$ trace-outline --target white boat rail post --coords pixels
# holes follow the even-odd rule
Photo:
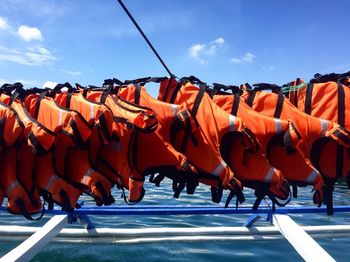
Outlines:
[[[281,214],[272,214],[273,218],[273,225],[275,226],[294,248],[305,261],[318,261],[316,262],[325,261],[335,261],[316,241],[312,238],[293,220],[287,215]]]
[[[81,214],[76,216],[80,219],[79,220],[81,225],[84,226],[85,229],[90,230],[96,229],[96,228],[94,224],[90,219],[87,214]]]
[[[0,257],[0,262],[10,262],[14,261],[19,262],[24,261],[28,261],[36,255],[45,246],[65,227],[68,222],[68,215],[55,215],[44,225],[35,233],[28,238],[18,246],[9,252],[1,258]]]

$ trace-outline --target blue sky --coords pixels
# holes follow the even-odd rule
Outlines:
[[[308,81],[315,73],[340,72],[350,70],[350,47],[349,20],[350,0],[314,0],[302,1],[272,0],[268,1],[252,0],[124,0],[124,2],[174,74],[179,77],[193,75],[209,83],[216,82],[231,84],[270,82],[281,84],[300,76]],[[26,87],[40,86],[49,81],[100,85],[105,78],[115,77],[122,80],[150,76],[165,76],[166,72],[143,40],[121,8],[115,0],[0,0],[0,83],[22,81]]]

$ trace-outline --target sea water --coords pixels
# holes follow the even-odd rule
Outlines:
[[[32,261],[167,261],[267,261],[304,261],[284,238],[279,240],[249,241],[241,241],[225,242],[221,241],[168,243],[132,244],[65,244],[51,243],[35,256]],[[131,228],[165,227],[241,226],[250,215],[178,215],[166,216],[90,216],[96,227]],[[175,205],[182,206],[201,205],[206,206],[210,205],[219,206],[211,202],[209,187],[199,186],[194,195],[187,195],[183,192],[179,199],[172,198],[171,181],[165,181],[159,188],[147,183],[145,184],[146,194],[141,203],[143,205]],[[324,214],[291,214],[292,219],[301,225],[315,225],[350,224],[350,213],[337,213],[331,217]],[[338,261],[349,261],[350,238],[323,239],[315,239],[328,253]],[[0,225],[14,225],[39,226],[45,223],[50,217],[46,216],[37,222],[30,222],[20,216],[14,216],[2,211],[0,218]],[[334,196],[335,205],[350,205],[350,192],[345,184],[337,184]],[[289,205],[301,206],[312,205],[312,195],[310,187],[299,189],[299,195],[297,199],[293,199]],[[17,242],[0,242],[0,256],[5,254],[20,243]],[[116,199],[115,205],[126,205],[120,196],[121,192],[115,189],[113,193]],[[245,190],[248,205],[255,201],[253,191]],[[269,226],[268,221],[261,220],[256,223],[257,226]],[[86,195],[83,199],[86,205],[94,205]],[[68,227],[82,227],[77,223]]]

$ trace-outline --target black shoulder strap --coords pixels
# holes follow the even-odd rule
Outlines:
[[[134,103],[139,105],[140,103],[141,88],[140,84],[136,83],[138,84],[135,84],[135,91],[134,98],[135,96],[134,100]]]
[[[240,102],[240,95],[236,93],[235,95],[234,93],[234,99],[232,107],[231,112],[232,115],[237,116],[239,106]]]
[[[71,93],[67,93],[66,105],[65,106],[66,108],[70,108],[70,105],[72,97],[72,93],[70,92]]]
[[[40,107],[41,102],[44,97],[46,94],[46,92],[42,92],[41,94],[40,92],[39,98],[37,100],[35,107],[34,118],[37,119],[39,113]]]
[[[177,94],[183,85],[185,83],[182,81],[180,81],[176,86],[171,96],[169,103],[174,103],[174,102],[176,98]],[[168,87],[166,91],[165,98],[166,98],[168,91],[169,88]]]
[[[337,83],[338,87],[338,124],[343,127],[345,126],[345,94],[343,85],[338,81]]]
[[[282,92],[279,92],[278,97],[278,98],[275,111],[274,114],[274,118],[280,118],[280,116],[282,112],[284,102],[284,98],[285,98]]]
[[[191,112],[194,118],[195,116],[196,118],[196,115],[198,111],[198,109],[203,97],[206,90],[206,88],[203,84],[202,86],[201,84],[200,89],[196,97],[193,108],[192,108]]]
[[[312,110],[312,96],[314,85],[315,84],[310,82],[307,86],[306,91],[305,103],[305,107],[304,111],[305,113],[310,115]]]
[[[247,100],[247,103],[249,107],[252,107],[256,94],[256,91],[252,90],[253,91],[249,91],[249,96]]]
[[[337,82],[338,88],[338,124],[342,127],[346,126],[345,125],[345,94],[344,89],[341,83],[339,81]],[[343,156],[344,151],[342,146],[338,144],[337,145],[337,153],[336,170],[336,174],[337,178],[341,178],[342,176],[343,168],[344,154]]]

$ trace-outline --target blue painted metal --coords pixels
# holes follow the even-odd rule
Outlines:
[[[289,207],[279,208],[272,212],[270,208],[266,206],[261,207],[255,211],[250,207],[228,208],[213,206],[190,206],[186,207],[176,206],[148,206],[140,205],[138,206],[105,206],[101,207],[93,206],[83,206],[82,208],[74,210],[71,214],[82,215],[153,215],[185,215],[194,214],[192,215],[201,214],[266,214],[270,213],[283,214],[292,214],[301,213],[305,214],[310,213],[322,213],[326,214],[326,207]],[[350,212],[350,206],[334,206],[334,213],[341,212]],[[66,214],[66,211],[56,210],[46,210],[45,214]],[[5,211],[7,207],[1,207],[0,211]]]
[[[260,220],[261,216],[260,214],[254,214],[250,216],[243,224],[244,227],[248,227],[248,228],[252,227],[253,224],[259,220]]]

